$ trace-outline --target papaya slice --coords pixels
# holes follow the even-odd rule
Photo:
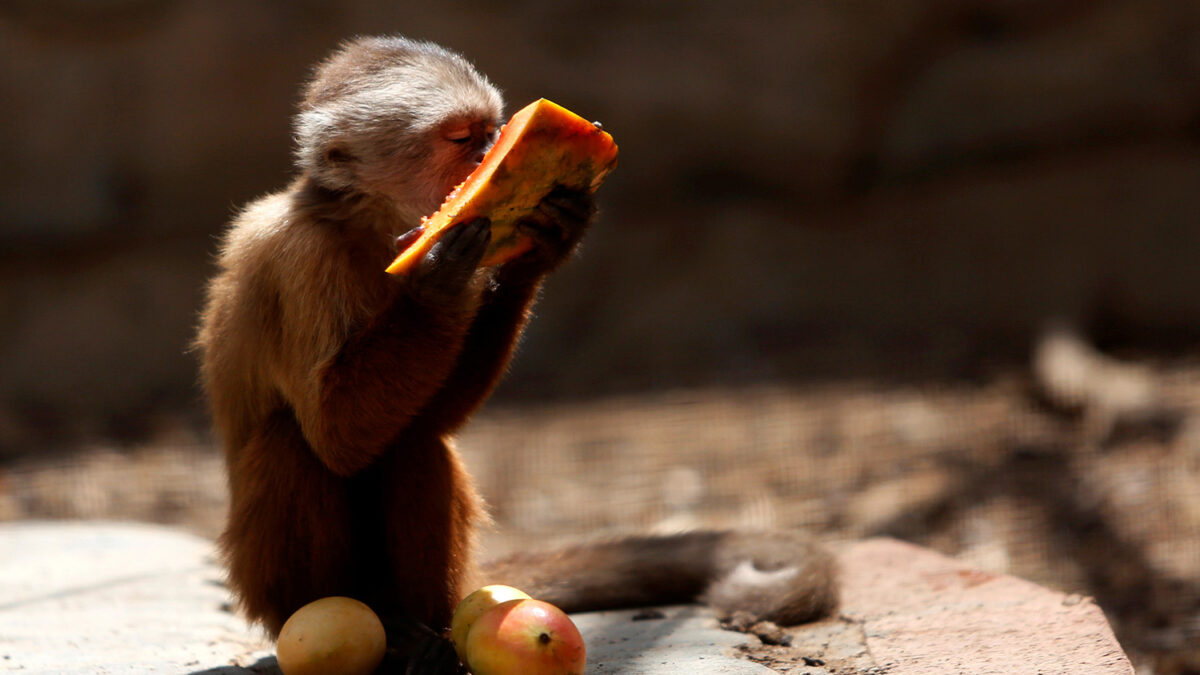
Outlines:
[[[480,267],[500,264],[529,250],[533,243],[515,227],[518,221],[532,213],[540,201],[557,185],[594,192],[616,165],[617,148],[610,134],[568,110],[545,99],[539,99],[520,110],[502,127],[499,137],[473,172],[450,193],[436,212],[422,219],[423,233],[390,264],[386,271],[392,274],[404,274],[448,228],[482,217],[491,219],[492,239]]]

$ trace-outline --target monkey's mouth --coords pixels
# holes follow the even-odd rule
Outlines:
[[[439,205],[451,196],[461,186],[465,183],[468,179],[481,164],[477,162],[469,164],[467,169],[456,176],[452,178],[439,203]]]

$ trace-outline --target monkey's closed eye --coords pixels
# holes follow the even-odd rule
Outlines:
[[[443,137],[450,142],[462,144],[469,142],[472,138],[472,133],[470,127],[465,126],[448,129],[443,132]]]

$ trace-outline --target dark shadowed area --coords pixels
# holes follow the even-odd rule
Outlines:
[[[710,526],[804,527],[834,540],[887,533],[962,557],[973,564],[1097,598],[1142,674],[1200,674],[1200,184],[1200,5],[1189,0],[895,0],[648,3],[566,1],[414,3],[370,1],[10,0],[0,9],[0,518],[128,518],[173,523],[213,537],[226,501],[220,456],[207,426],[188,345],[220,231],[241,204],[284,186],[290,174],[290,117],[310,67],[349,35],[394,32],[435,41],[467,54],[506,94],[510,111],[543,96],[604,124],[621,147],[620,166],[598,193],[603,212],[579,256],[551,281],[508,379],[459,441],[498,522],[487,543],[493,552],[590,533]]]

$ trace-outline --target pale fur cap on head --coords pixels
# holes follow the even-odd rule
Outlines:
[[[463,57],[436,44],[397,37],[367,37],[348,42],[319,66],[307,89],[296,120],[297,166],[331,188],[347,187],[355,178],[349,168],[334,160],[352,158],[368,165],[386,162],[386,158],[419,159],[429,148],[421,142],[438,123],[456,116],[497,120],[504,106],[500,92]]]

